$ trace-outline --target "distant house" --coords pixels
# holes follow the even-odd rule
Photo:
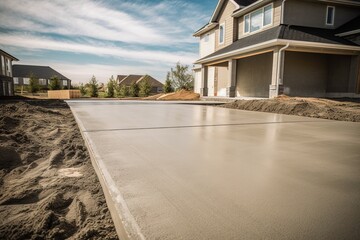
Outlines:
[[[0,49],[0,62],[1,66],[0,71],[0,96],[13,96],[14,94],[13,72],[12,65],[12,61],[18,61],[18,59],[4,51]]]
[[[129,86],[134,83],[140,84],[142,81],[148,80],[152,87],[151,93],[157,93],[162,92],[163,86],[163,84],[157,80],[152,77],[148,75],[118,75],[116,80],[118,84],[123,85]]]
[[[208,23],[193,34],[200,39],[200,57],[195,63],[195,78],[194,89],[203,96],[238,97],[251,97],[272,98],[282,94],[291,96],[318,97],[360,97],[360,0],[354,0],[219,0],[217,5]]]
[[[66,77],[52,68],[48,66],[23,65],[15,65],[13,66],[13,70],[14,82],[15,86],[25,86],[29,85],[29,82],[31,74],[32,74],[37,78],[39,79],[39,83],[41,87],[46,89],[50,83],[50,79],[55,76],[57,76],[59,80],[61,88],[68,89],[70,89],[71,84],[71,80]]]

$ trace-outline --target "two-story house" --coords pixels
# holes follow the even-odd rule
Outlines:
[[[360,97],[360,1],[353,0],[219,0],[209,22],[193,34],[200,39],[200,58],[195,62],[199,67],[195,69],[195,90],[203,96],[248,97],[258,97],[271,98],[283,94],[291,96],[344,97]]]
[[[60,86],[63,89],[70,89],[71,85],[71,80],[52,68],[48,66],[26,65],[14,65],[13,68],[14,84],[19,87],[24,86],[28,86],[29,84],[31,75],[33,75],[37,78],[39,79],[39,83],[40,87],[44,89],[48,89],[48,87],[51,81],[51,78],[56,76],[58,78]]]
[[[18,61],[18,59],[6,52],[0,49],[0,96],[13,96],[14,94],[14,89],[13,78],[12,71],[13,73],[12,66],[12,61]]]

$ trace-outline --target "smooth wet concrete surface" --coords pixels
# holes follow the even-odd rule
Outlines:
[[[360,239],[360,124],[257,112],[241,111],[209,106],[131,102],[86,102],[68,101],[90,146],[125,228],[131,238],[136,239]]]

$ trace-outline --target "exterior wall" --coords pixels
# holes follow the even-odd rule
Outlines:
[[[356,17],[360,14],[360,9],[353,6],[336,5],[331,3],[321,2],[308,1],[292,0],[287,0],[285,4],[284,22],[285,24],[311,27],[324,28],[336,28]],[[326,10],[327,6],[335,6],[335,17],[334,26],[326,25]]]
[[[217,72],[217,96],[220,96],[224,97],[226,96],[227,86],[228,88],[229,71],[228,67],[217,67],[218,71]]]
[[[238,58],[237,65],[237,74],[236,97],[269,97],[269,85],[271,84],[272,70],[272,62],[273,56],[272,52],[239,59]]]
[[[236,20],[231,16],[234,11],[236,7],[232,2],[228,0],[225,4],[222,10],[219,15],[220,16],[218,20],[219,26],[225,22],[225,30],[224,43],[220,44],[219,43],[219,27],[215,30],[215,51],[219,50],[220,49],[233,43],[233,38],[234,30],[233,32],[234,26],[234,22],[236,22]]]
[[[275,0],[273,4],[273,24],[264,28],[261,30],[259,31],[263,31],[276,26],[280,25],[281,19],[281,6],[282,0]],[[238,27],[238,37],[239,39],[247,36],[251,34],[255,34],[259,32],[244,34],[244,16],[240,16],[237,21]],[[267,4],[260,5],[259,8],[260,8],[265,6],[269,4],[268,2]]]
[[[0,96],[13,96],[14,90],[13,79],[10,77],[4,76],[0,76]]]
[[[212,30],[200,36],[200,40],[199,49],[200,58],[204,57],[214,52],[215,50],[215,30]]]
[[[285,55],[284,74],[284,78],[283,82],[284,86],[284,94],[291,96],[301,96],[308,97],[313,96],[320,97],[324,97],[326,92],[327,84],[328,73],[327,68],[327,56],[324,54],[311,53],[295,52],[286,52]]]

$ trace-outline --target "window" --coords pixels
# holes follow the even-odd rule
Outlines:
[[[63,80],[63,86],[68,86],[68,84],[67,80]]]
[[[327,6],[326,21],[326,25],[334,25],[335,11],[335,7],[331,6]]]
[[[4,56],[1,56],[1,64],[2,74],[5,75],[6,75],[5,70],[5,61]]]
[[[8,76],[12,77],[11,64],[11,63],[10,59],[7,59],[7,76]]]
[[[49,78],[48,83],[49,86],[51,84],[51,80]]]
[[[29,83],[29,78],[23,78],[23,84],[28,85]]]
[[[224,43],[225,31],[225,23],[224,23],[220,25],[219,28],[219,42],[220,44]]]
[[[244,19],[245,24],[244,22],[245,25],[244,32],[247,33],[249,32],[250,20],[250,19],[249,15],[247,15],[244,17],[245,21]]]
[[[19,79],[16,77],[12,78],[14,79],[14,84],[19,84]]]
[[[39,84],[42,85],[46,85],[46,79],[39,79]]]
[[[244,16],[244,33],[248,33],[257,31],[263,28],[272,24],[273,18],[273,6],[274,5],[270,4],[266,6],[250,13]]]

